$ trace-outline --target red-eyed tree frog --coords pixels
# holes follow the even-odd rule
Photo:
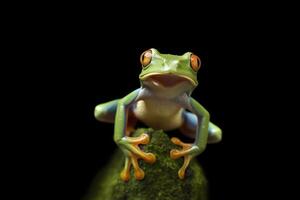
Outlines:
[[[201,61],[198,56],[190,52],[180,55],[162,54],[153,48],[142,53],[140,59],[142,70],[139,76],[141,87],[135,90],[123,98],[97,105],[94,112],[96,119],[100,121],[114,123],[114,140],[125,155],[125,166],[120,175],[122,180],[127,181],[130,179],[130,168],[133,164],[135,179],[142,180],[145,175],[144,171],[139,167],[138,159],[142,159],[148,163],[154,163],[156,159],[155,155],[149,152],[145,152],[139,148],[140,143],[146,145],[149,141],[149,137],[146,132],[138,137],[131,137],[130,135],[134,129],[135,123],[139,120],[153,129],[166,131],[178,129],[185,135],[195,139],[193,143],[184,143],[178,138],[170,138],[173,143],[182,147],[180,150],[174,149],[169,152],[172,159],[184,158],[183,166],[178,170],[178,178],[184,179],[186,170],[192,158],[200,154],[205,150],[207,143],[216,143],[222,140],[222,132],[220,128],[210,122],[210,116],[207,110],[197,101],[191,97],[192,92],[198,84],[197,77],[197,73],[201,66]]]

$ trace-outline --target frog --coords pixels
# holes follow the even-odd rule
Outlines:
[[[149,144],[150,138],[146,132],[137,137],[131,136],[138,121],[143,123],[154,130],[170,131],[178,129],[180,133],[192,139],[193,143],[186,143],[182,141],[177,137],[172,137],[170,141],[179,147],[172,149],[168,155],[173,159],[183,158],[183,163],[181,167],[178,171],[178,179],[184,179],[186,175],[186,171],[192,159],[201,154],[206,148],[207,144],[216,143],[222,141],[222,129],[210,121],[210,114],[198,101],[191,96],[193,91],[198,85],[197,74],[201,67],[201,59],[195,54],[191,52],[187,52],[181,55],[167,54],[162,54],[156,48],[152,48],[145,51],[140,55],[141,71],[139,75],[140,87],[121,98],[97,105],[94,111],[94,115],[97,120],[103,122],[114,123],[114,133],[113,137],[116,144],[122,151],[125,157],[125,162],[124,167],[120,173],[120,178],[125,182],[130,180],[131,165],[134,170],[134,176],[136,180],[143,180],[145,176],[145,172],[141,168],[138,161],[140,159],[147,163],[152,164],[156,162],[156,156],[150,152],[144,152],[140,146]]]

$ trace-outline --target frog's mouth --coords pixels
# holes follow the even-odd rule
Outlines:
[[[165,74],[150,74],[141,78],[142,81],[151,81],[154,85],[159,86],[169,87],[173,87],[179,84],[186,82],[188,82],[195,86],[196,84],[192,79],[188,77],[183,75]]]

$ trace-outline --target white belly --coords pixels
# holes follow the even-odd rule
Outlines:
[[[137,118],[138,119],[150,127],[154,129],[171,130],[179,128],[182,125],[183,121],[182,115],[183,109],[179,106],[173,102],[166,100],[146,99],[148,100],[141,100],[137,102],[136,107],[134,110],[134,113]]]

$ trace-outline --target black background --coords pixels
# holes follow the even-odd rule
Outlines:
[[[5,93],[0,98],[5,101],[1,108],[3,118],[10,121],[1,124],[9,126],[0,136],[9,137],[11,143],[2,142],[5,153],[9,159],[4,165],[8,164],[11,171],[2,171],[9,177],[5,185],[13,186],[9,196],[19,195],[24,198],[76,200],[83,196],[92,180],[101,167],[105,165],[116,146],[113,141],[113,125],[97,122],[93,116],[94,107],[99,103],[122,97],[139,86],[138,75],[140,71],[139,56],[145,50],[152,47],[156,48],[162,53],[181,54],[191,50],[202,58],[203,65],[199,73],[199,86],[192,95],[210,112],[212,121],[222,128],[224,137],[221,143],[207,146],[206,151],[197,158],[204,168],[210,184],[211,200],[236,199],[269,199],[282,193],[285,200],[290,192],[284,192],[284,186],[290,191],[292,185],[297,185],[281,178],[295,178],[291,170],[294,165],[287,162],[288,156],[297,161],[297,156],[283,151],[289,147],[295,148],[299,145],[290,143],[296,142],[297,124],[289,121],[296,118],[286,112],[291,111],[295,113],[296,106],[289,107],[294,99],[288,96],[298,92],[285,84],[299,79],[287,74],[296,64],[289,63],[292,57],[297,58],[294,50],[284,45],[296,45],[289,27],[295,27],[291,16],[286,20],[282,3],[278,8],[274,9],[274,4],[258,4],[214,3],[210,6],[191,4],[187,2],[179,4],[168,4],[166,9],[159,4],[147,2],[140,8],[136,8],[137,3],[131,6],[134,16],[130,17],[131,12],[124,8],[118,13],[116,3],[108,10],[104,5],[85,8],[80,4],[71,4],[65,7],[58,5],[48,13],[43,7],[32,11],[22,7],[20,12],[16,9],[4,18],[7,25],[2,32],[7,34],[2,39],[9,44],[3,47],[3,57],[8,63],[1,65],[1,84]],[[287,12],[291,15],[298,12]]]

